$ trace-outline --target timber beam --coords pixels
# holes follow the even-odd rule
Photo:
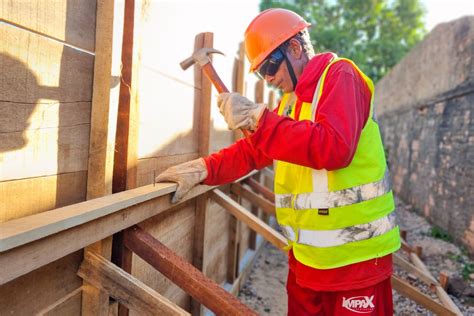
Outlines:
[[[247,184],[255,191],[261,194],[268,200],[273,203],[275,203],[275,196],[273,192],[266,187],[259,183],[253,179],[252,178],[248,178],[246,181],[246,185]]]
[[[267,224],[232,199],[221,191],[216,189],[210,193],[210,197],[227,210],[239,220],[248,225],[251,229],[255,231],[268,241],[278,248],[283,249],[287,247],[288,245],[285,237],[284,237]]]
[[[249,201],[254,205],[259,207],[267,214],[275,216],[275,205],[268,200],[255,193],[249,189],[249,186],[238,183],[233,183],[230,189],[236,194]]]
[[[190,315],[190,314],[128,273],[121,269],[110,261],[99,255],[90,251],[85,253],[85,257],[78,271],[78,275],[97,288],[108,293],[115,299],[129,308],[141,315]]]
[[[218,315],[258,315],[255,312],[242,303],[235,297],[206,276],[192,265],[177,255],[160,242],[137,226],[135,226],[126,231],[124,241],[124,245],[147,262],[190,295],[196,300]]]

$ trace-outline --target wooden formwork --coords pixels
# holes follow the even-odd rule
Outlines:
[[[0,31],[1,35],[0,66],[2,70],[0,110],[2,114],[0,128],[0,223],[8,226],[23,218],[30,226],[29,216],[72,212],[71,221],[79,220],[74,215],[80,208],[80,202],[151,184],[155,175],[172,165],[194,159],[231,143],[233,139],[230,132],[216,130],[211,119],[211,104],[216,103],[210,83],[202,77],[200,69],[188,70],[185,80],[163,68],[158,57],[157,64],[150,63],[142,46],[167,33],[168,29],[154,27],[159,4],[142,0],[66,1],[10,1],[1,4]],[[64,313],[69,314],[107,314],[109,307],[109,294],[75,275],[83,259],[90,252],[97,254],[135,276],[183,307],[198,313],[201,305],[190,299],[189,295],[168,281],[137,256],[132,254],[121,245],[119,231],[98,225],[94,230],[82,233],[79,227],[70,227],[71,239],[56,239],[55,243],[46,245],[43,240],[34,243],[42,246],[43,254],[16,258],[22,265],[9,263],[9,267],[2,269],[5,275],[13,272],[14,278],[2,279],[0,287],[0,314]],[[226,273],[231,266],[239,267],[239,263],[230,260],[226,251],[231,240],[235,240],[236,260],[241,262],[257,249],[246,226],[236,233],[229,228],[232,217],[215,202],[210,202],[202,195],[163,213],[156,212],[140,217],[141,227],[220,284],[227,282]],[[141,153],[138,146],[146,140],[157,138],[157,132],[147,119],[150,108],[166,109],[170,98],[180,99],[176,113],[186,112],[186,123],[176,120],[175,129],[180,131],[179,137],[156,141],[152,145],[160,149],[150,153]],[[213,33],[201,33],[194,39],[196,29],[186,28],[187,45],[174,46],[173,54],[183,59],[196,48],[213,45]],[[252,84],[246,77],[243,59],[237,58],[234,63],[240,72],[220,71],[223,78],[233,78],[238,74],[241,87]],[[139,95],[151,88],[142,86],[146,81],[157,83],[157,101]],[[226,285],[236,290],[244,272],[239,270],[236,275],[236,281]],[[163,93],[170,86],[183,93],[168,93],[168,99],[163,99]],[[155,117],[159,129],[164,120],[158,113]],[[0,253],[1,261],[17,250]],[[127,313],[126,309],[119,307],[119,313]],[[43,231],[35,224],[36,233]],[[176,12],[176,21],[181,16]]]

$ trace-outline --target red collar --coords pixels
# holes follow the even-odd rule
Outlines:
[[[298,99],[304,102],[312,102],[313,97],[318,81],[322,74],[324,70],[329,63],[336,55],[333,53],[321,53],[314,56],[308,63],[304,69],[299,79],[295,89],[295,93]]]

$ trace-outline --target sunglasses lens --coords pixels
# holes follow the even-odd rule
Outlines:
[[[258,69],[257,73],[263,78],[268,75],[269,76],[274,76],[278,70],[284,58],[283,54],[279,49],[277,50],[271,54],[269,58],[263,62],[262,66]]]

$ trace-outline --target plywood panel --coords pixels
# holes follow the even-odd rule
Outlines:
[[[140,226],[180,256],[189,262],[192,261],[193,248],[194,222],[194,203],[190,201],[179,207],[166,212],[144,222]],[[185,309],[189,309],[190,305],[190,297],[178,287],[137,256],[133,257],[132,274],[158,292]]]
[[[0,160],[1,164],[0,175],[0,181],[19,179],[74,172],[87,170],[88,158],[90,124],[81,124],[76,126],[57,128],[53,128],[30,130],[24,132],[0,133]]]
[[[33,104],[29,103],[20,103],[0,102],[0,113],[3,113],[0,117],[0,133],[17,132],[21,132],[27,130],[32,130],[59,127],[63,127],[89,123],[91,114],[91,102],[85,102],[61,103],[57,102],[37,103]]]
[[[47,308],[65,296],[79,288],[82,284],[82,280],[76,275],[77,270],[82,260],[82,251],[78,251],[27,274],[1,286],[0,287],[0,298],[1,314],[10,315],[33,315],[42,310]]]
[[[67,1],[63,0],[44,0],[40,1],[20,0],[11,0],[0,2],[0,18],[4,19],[8,22],[14,24],[68,43],[75,46],[92,51],[94,50],[96,7],[96,0]]]
[[[13,219],[38,213],[85,200],[87,172],[86,171],[50,176],[3,182],[0,182],[0,222],[4,222]]]

